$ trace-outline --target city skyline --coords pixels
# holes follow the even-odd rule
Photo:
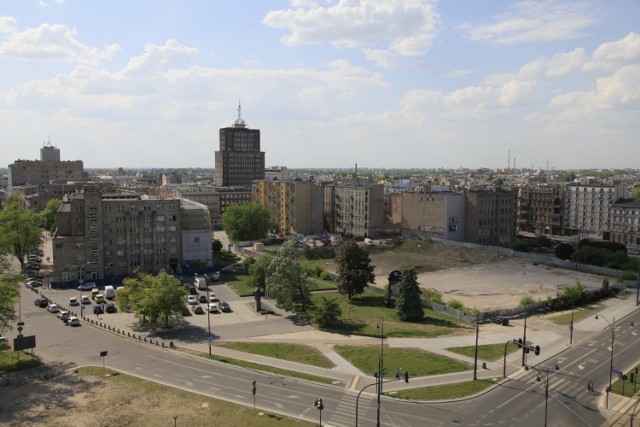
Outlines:
[[[546,169],[636,168],[640,152],[640,38],[637,21],[640,3],[629,0],[614,2],[597,1],[439,2],[412,0],[333,1],[329,0],[182,2],[159,1],[154,3],[43,1],[3,2],[0,24],[0,125],[5,166],[18,159],[38,159],[39,148],[48,140],[61,149],[61,160],[83,160],[85,168],[213,168],[219,130],[234,123],[238,101],[248,128],[260,130],[267,165],[284,165],[293,168],[349,168],[356,164],[364,168],[505,168],[509,166]]]

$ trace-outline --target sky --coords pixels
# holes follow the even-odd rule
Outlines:
[[[49,143],[60,148],[62,160],[83,160],[85,168],[214,168],[214,153],[219,147],[219,129],[231,126],[238,116],[238,103],[248,128],[261,130],[261,150],[266,153],[266,165],[299,168],[475,168],[607,169],[640,167],[640,0],[553,1],[459,0],[248,0],[180,1],[0,0],[0,168],[20,159],[39,160],[39,148]]]

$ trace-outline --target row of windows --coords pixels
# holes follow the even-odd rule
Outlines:
[[[141,209],[139,209],[139,205],[129,205],[128,210],[125,205],[116,205],[115,207],[111,205],[103,205],[103,212],[111,212],[112,208],[116,208],[114,210],[118,212],[124,212],[127,210],[135,212],[139,210],[144,211],[153,211],[151,210],[160,211],[164,211],[165,205],[163,204],[158,204],[154,206],[148,205],[142,205]],[[167,209],[173,211],[177,209],[177,204],[169,204]],[[82,209],[77,210],[82,212]],[[78,206],[81,208],[83,206]]]

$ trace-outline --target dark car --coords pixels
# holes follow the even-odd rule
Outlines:
[[[48,306],[48,300],[44,299],[36,299],[34,302],[35,305],[41,308],[44,308]]]
[[[94,314],[99,315],[104,313],[104,311],[101,304],[97,304],[93,306],[93,310]]]
[[[107,303],[105,309],[106,313],[116,313],[117,311],[116,305],[112,302],[108,302],[110,303]]]
[[[231,310],[230,305],[225,301],[221,301],[220,303],[220,307],[221,311],[226,312],[230,312]]]
[[[198,298],[198,302],[201,303],[207,303],[208,301],[206,295],[199,295]]]
[[[190,286],[189,289],[189,294],[192,295],[198,295],[198,292],[196,287],[194,286]]]
[[[192,306],[192,310],[194,314],[204,314],[204,311],[200,305],[194,305],[196,306]]]

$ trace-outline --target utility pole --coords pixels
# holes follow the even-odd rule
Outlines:
[[[477,372],[478,356],[478,352],[479,330],[479,322],[480,318],[479,316],[479,312],[477,313],[476,324],[476,337],[475,342],[474,363],[474,368],[473,381],[477,380]]]
[[[527,321],[528,308],[528,304],[526,304],[525,307],[524,329],[523,337],[522,356],[522,366],[526,366],[526,350],[527,346],[526,341]]]

